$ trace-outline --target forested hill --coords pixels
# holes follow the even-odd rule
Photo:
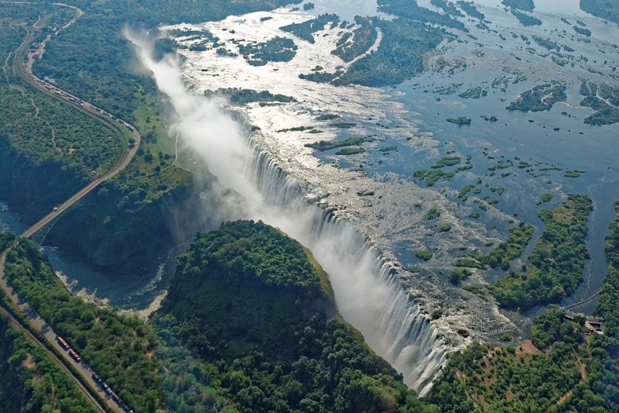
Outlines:
[[[583,317],[568,318],[557,306],[539,316],[532,329],[532,339],[513,347],[475,345],[453,355],[425,401],[420,400],[402,384],[401,376],[366,346],[361,335],[338,315],[329,281],[307,250],[281,232],[260,222],[242,221],[224,224],[219,230],[199,235],[186,253],[178,257],[179,264],[163,306],[149,323],[104,306],[85,303],[78,297],[71,297],[55,276],[37,245],[22,239],[7,256],[7,277],[10,283],[56,331],[60,332],[136,412],[421,412],[461,413],[470,412],[619,412],[618,327],[619,211],[606,238],[606,250],[609,260],[609,274],[596,311],[604,320],[604,335],[591,332]],[[11,332],[0,349],[0,360],[10,360],[0,367],[0,405],[17,412],[12,406],[36,400],[59,406],[76,406],[83,403],[70,387],[47,386],[29,377],[53,378],[57,374],[36,350],[24,341],[14,341]],[[0,234],[0,244],[8,245],[14,238],[9,234]],[[8,398],[6,388],[12,388],[20,398]],[[0,317],[0,334],[7,329]],[[33,370],[34,365],[49,372]]]
[[[169,293],[155,320],[163,336],[174,333],[189,347],[195,357],[215,371],[211,380],[220,384],[219,393],[234,402],[241,411],[254,412],[349,412],[426,411],[427,407],[404,386],[401,376],[366,346],[361,335],[338,315],[328,280],[309,252],[298,243],[279,231],[260,222],[238,221],[225,224],[217,231],[199,235],[188,251],[178,258],[178,269],[172,280]]]

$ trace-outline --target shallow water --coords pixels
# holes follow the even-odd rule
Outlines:
[[[239,43],[265,41],[276,36],[292,38],[299,47],[292,62],[273,62],[261,67],[251,67],[241,56],[221,58],[213,51],[183,52],[185,82],[198,94],[225,86],[268,91],[294,97],[297,101],[283,105],[248,104],[242,111],[248,123],[261,129],[256,142],[275,159],[279,167],[303,183],[309,197],[356,225],[388,258],[397,260],[412,297],[429,313],[438,310],[444,316],[432,323],[446,336],[464,328],[477,339],[497,340],[504,332],[516,339],[525,335],[529,320],[519,314],[509,313],[510,321],[496,311],[494,304],[451,285],[446,279],[456,258],[484,253],[504,239],[513,218],[536,225],[535,240],[544,229],[537,210],[556,207],[570,193],[590,193],[597,208],[590,220],[587,242],[593,258],[586,263],[584,284],[566,303],[577,302],[597,291],[604,280],[606,264],[602,246],[612,214],[612,202],[618,198],[615,126],[589,127],[582,122],[593,110],[580,107],[579,85],[582,79],[616,85],[618,27],[582,13],[567,16],[560,11],[576,7],[574,1],[561,8],[558,2],[545,4],[532,13],[543,21],[541,26],[526,27],[496,2],[487,2],[483,8],[489,28],[478,27],[475,20],[463,19],[469,33],[456,32],[458,40],[444,42],[434,54],[425,57],[429,70],[412,80],[391,88],[340,87],[300,80],[299,73],[309,73],[318,65],[332,72],[342,62],[330,53],[343,32],[327,28],[315,35],[316,44],[310,44],[278,29],[283,25],[305,21],[322,12],[336,12],[348,19],[338,5],[321,4],[308,13],[295,7],[250,14],[197,26],[211,31],[234,53]],[[567,86],[567,102],[557,104],[549,111],[533,113],[509,112],[505,107],[524,91],[550,81],[559,81]],[[473,168],[429,188],[412,183],[415,171],[428,168],[445,155],[469,157]],[[362,136],[374,140],[363,144],[366,152],[350,156],[337,156],[334,150],[321,152],[305,148],[305,143]],[[506,275],[500,271],[475,272],[465,284],[483,285]],[[316,117],[328,113],[340,115],[340,121],[355,123],[350,129],[337,129]],[[564,46],[560,55],[554,55],[533,41],[533,34]],[[482,193],[470,193],[466,202],[457,197],[464,184],[475,184]],[[457,96],[475,87],[488,94],[478,100]],[[473,125],[459,127],[447,122],[446,118],[471,117]],[[593,34],[589,39],[575,32],[576,19],[586,25]],[[414,255],[421,249],[435,252],[431,260],[425,263]],[[318,129],[313,134],[288,128],[310,125]],[[568,178],[563,174],[571,169],[584,171],[579,178]],[[428,220],[425,215],[434,207],[442,214],[435,220]],[[542,193],[552,193],[554,199],[542,205],[540,201]],[[513,163],[508,168],[492,171],[499,161]],[[594,301],[576,310],[593,311]],[[481,116],[497,116],[498,122],[484,121]],[[519,270],[525,259],[515,261],[512,269]],[[534,246],[532,241],[523,254],[526,258]],[[567,61],[562,66],[552,61],[553,57]],[[473,212],[482,214],[478,220],[468,217]],[[367,13],[373,14],[373,3],[368,3]],[[530,166],[519,168],[519,162],[527,162]],[[446,224],[451,230],[440,232]],[[434,8],[425,0],[419,3]],[[398,150],[383,150],[392,145]]]
[[[410,182],[415,170],[426,169],[447,152],[462,156],[470,155],[473,169],[457,175],[449,182],[439,182],[435,185],[436,201],[447,205],[467,233],[480,233],[479,237],[468,237],[470,245],[454,244],[454,238],[442,240],[415,235],[392,235],[392,241],[386,243],[404,267],[429,275],[443,269],[426,266],[415,258],[411,243],[453,252],[459,248],[482,249],[484,240],[503,238],[508,225],[506,217],[516,214],[518,218],[540,227],[536,204],[542,192],[554,194],[553,201],[540,207],[553,208],[568,192],[589,193],[597,206],[591,219],[588,243],[592,256],[585,270],[586,280],[569,302],[576,302],[598,290],[604,280],[606,264],[603,253],[603,239],[613,214],[612,202],[619,198],[619,163],[614,155],[618,153],[617,126],[589,127],[581,122],[592,110],[579,108],[578,87],[582,78],[617,84],[617,80],[608,77],[619,58],[617,50],[611,46],[619,36],[617,27],[580,11],[579,0],[537,0],[534,15],[544,21],[541,27],[524,27],[495,0],[475,1],[495,32],[479,30],[469,21],[465,21],[475,39],[462,35],[462,43],[446,43],[439,55],[448,62],[466,61],[468,68],[434,70],[394,88],[378,89],[330,89],[292,82],[301,73],[307,73],[320,50],[308,51],[305,62],[293,61],[298,67],[288,77],[283,63],[277,73],[271,68],[224,67],[220,62],[209,62],[221,77],[212,84],[227,82],[228,86],[251,87],[286,94],[300,93],[307,105],[288,112],[272,107],[255,108],[254,121],[261,117],[272,129],[310,121],[316,113],[338,107],[360,127],[350,130],[326,131],[322,138],[344,137],[375,134],[378,138],[366,154],[347,158],[335,157],[332,153],[314,154],[322,164],[307,158],[302,160],[308,168],[334,163],[345,170],[361,170],[364,177],[377,182]],[[165,287],[173,260],[161,256],[161,264],[168,263],[163,273],[144,274],[129,280],[95,272],[82,263],[73,261],[52,247],[46,249],[55,268],[72,280],[72,289],[108,299],[112,305],[143,308]],[[568,102],[556,104],[552,111],[533,113],[511,112],[504,108],[519,94],[535,85],[555,79],[568,83]],[[336,13],[351,22],[355,15],[377,16],[376,1],[356,0],[333,2],[319,0],[308,14]],[[520,35],[529,36],[537,34],[574,48],[574,67],[554,64],[545,50],[533,42],[525,44]],[[473,198],[498,198],[497,211],[482,215],[481,223],[466,218],[469,212],[478,210]],[[0,206],[0,226],[19,233],[25,229],[19,218]],[[476,183],[479,178],[484,192],[461,204],[456,193],[466,183]],[[186,62],[186,73],[196,84],[207,85],[206,73],[198,71],[197,57]],[[591,43],[585,43],[561,17],[574,24],[577,17],[592,31]],[[460,98],[458,94],[474,87],[487,89],[488,96],[477,100]],[[492,176],[487,168],[498,161],[510,159],[515,165]],[[473,125],[460,127],[446,122],[447,117],[468,116]],[[287,143],[282,153],[290,157],[298,155],[303,144]],[[579,179],[564,178],[564,170],[585,170]],[[300,12],[275,17],[300,21],[308,19]],[[521,159],[535,166],[533,173],[515,167]],[[261,35],[248,21],[246,30],[258,39]],[[503,77],[507,80],[501,87],[491,88],[492,81]],[[399,149],[385,154],[377,149],[392,145]],[[493,187],[506,187],[501,197],[489,190]],[[482,115],[498,117],[497,123],[483,121]],[[317,49],[328,47],[332,40],[327,36]],[[390,235],[386,229],[376,235],[379,240]],[[455,84],[459,85],[450,95],[443,92]],[[593,310],[594,301],[578,309]],[[591,73],[589,69],[601,70],[606,76]],[[338,62],[325,60],[325,68]],[[418,2],[435,10],[426,0]],[[349,208],[354,211],[356,201],[351,200]],[[541,170],[558,166],[561,170]],[[363,198],[364,206],[373,202]],[[578,58],[587,56],[588,63]],[[249,69],[258,71],[250,75]]]
[[[384,122],[390,129],[372,130],[380,135],[378,147],[396,146],[397,150],[385,154],[375,151],[360,157],[342,160],[332,154],[316,154],[323,162],[337,162],[345,168],[358,169],[361,159],[364,173],[370,177],[390,173],[410,181],[415,170],[428,169],[438,157],[448,155],[471,156],[474,168],[453,178],[449,183],[439,182],[434,187],[439,191],[450,188],[456,191],[465,184],[475,184],[481,178],[483,191],[478,197],[498,198],[497,209],[538,226],[537,237],[541,232],[541,221],[537,218],[538,202],[542,192],[553,193],[554,199],[542,208],[555,207],[567,193],[587,193],[593,198],[595,209],[590,219],[587,243],[592,257],[586,264],[583,285],[564,304],[576,303],[600,290],[606,274],[606,263],[603,249],[605,236],[614,213],[611,203],[619,198],[619,162],[614,154],[618,153],[617,125],[591,127],[583,123],[583,119],[594,111],[579,106],[580,97],[578,91],[582,78],[618,85],[617,79],[590,72],[593,68],[613,75],[619,56],[613,42],[619,35],[617,27],[580,11],[578,0],[536,2],[535,15],[544,22],[541,27],[524,27],[496,1],[476,1],[495,32],[480,30],[468,23],[473,38],[460,37],[465,43],[445,43],[440,56],[451,63],[466,62],[467,66],[450,72],[446,69],[430,71],[397,87],[396,99],[403,103],[416,118],[417,133],[430,135],[437,142],[432,151],[421,150],[402,141],[396,124]],[[505,107],[521,93],[539,84],[559,80],[568,86],[568,100],[557,104],[549,111],[531,113],[508,111]],[[521,37],[534,34],[572,47],[575,65],[562,67],[554,63],[546,50],[532,41],[528,46]],[[585,42],[561,18],[581,18],[594,35]],[[416,265],[414,253],[405,243],[396,248],[396,256],[406,265]],[[482,88],[488,95],[479,99],[462,98],[457,95],[476,87]],[[472,119],[472,126],[457,126],[446,122],[446,118],[454,118],[465,116]],[[515,166],[491,174],[487,167],[510,159]],[[487,217],[485,225],[505,231],[505,222]],[[566,178],[563,173],[568,170],[586,171],[578,178]],[[505,187],[505,193],[501,197],[488,191],[488,187]],[[588,312],[593,311],[596,299],[576,309]],[[532,170],[516,168],[520,160],[536,166]],[[496,116],[499,120],[493,123],[482,120],[483,116]],[[502,86],[492,87],[491,82],[505,78]],[[341,132],[342,137],[354,136],[354,133]],[[428,1],[419,4],[435,9]],[[579,60],[578,56],[586,56],[588,60]],[[372,129],[369,123],[363,127]]]
[[[580,9],[580,0],[535,0],[534,3],[535,7],[533,12],[538,13],[550,13],[564,15],[579,16],[584,17],[590,15]],[[473,0],[474,4],[485,7],[504,8],[500,0]]]

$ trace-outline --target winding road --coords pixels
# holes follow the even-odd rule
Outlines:
[[[39,91],[62,101],[80,111],[102,122],[116,133],[121,140],[123,135],[119,128],[123,126],[131,133],[134,143],[131,147],[123,151],[123,155],[112,169],[104,175],[93,180],[85,187],[75,194],[21,234],[22,237],[29,238],[35,233],[101,184],[121,172],[130,162],[138,150],[141,140],[141,135],[134,126],[123,120],[90,103],[86,102],[71,94],[37,77],[32,73],[33,53],[29,54],[28,59],[25,65],[19,64],[33,37],[29,31],[23,42],[14,53],[12,69],[16,75],[21,77]],[[84,14],[81,10],[76,9],[77,16],[70,23],[74,22],[80,16]],[[42,54],[48,37],[37,50]],[[62,7],[68,7],[60,3],[53,4]],[[66,24],[61,30],[66,29],[70,24]],[[123,140],[123,145],[126,149],[127,145]]]
[[[123,120],[35,76],[32,72],[32,64],[36,53],[42,54],[46,43],[52,36],[47,37],[37,50],[28,54],[26,64],[21,64],[34,37],[31,30],[27,28],[27,33],[21,45],[12,53],[13,59],[11,67],[13,74],[20,77],[40,92],[53,97],[98,120],[113,131],[122,142],[124,149],[121,157],[112,169],[103,176],[98,177],[21,234],[24,239],[30,237],[104,182],[112,178],[127,167],[137,152],[141,141],[141,136],[135,127]],[[78,387],[100,412],[113,412],[132,411],[115,395],[109,395],[92,379],[93,370],[83,362],[77,363],[70,357],[68,352],[61,349],[56,343],[57,335],[37,313],[9,285],[5,276],[5,263],[8,249],[0,254],[0,288],[6,295],[6,306],[12,307],[12,311],[26,315],[27,323],[14,316],[7,309],[0,306],[0,312],[7,314],[16,325],[37,344],[41,346],[60,367],[77,383]],[[60,3],[52,3],[56,6],[70,8],[76,11],[76,16],[55,33],[55,35],[67,28],[85,13],[80,9]],[[129,145],[125,138],[123,127],[129,131],[134,143]],[[43,343],[32,331],[41,333],[49,343]],[[6,71],[8,60],[5,64],[5,74],[8,79]],[[37,29],[38,21],[32,28]],[[59,347],[54,351],[49,349]]]

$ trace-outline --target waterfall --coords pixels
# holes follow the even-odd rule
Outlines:
[[[183,83],[178,59],[169,57],[156,62],[152,57],[152,43],[139,35],[126,31],[125,35],[136,47],[137,54],[145,68],[151,71],[160,91],[167,95],[176,113],[173,129],[195,153],[204,159],[208,167],[226,190],[233,190],[245,199],[244,205],[239,208],[239,197],[225,197],[225,191],[218,191],[208,196],[219,196],[218,202],[228,206],[226,219],[248,218],[262,221],[281,229],[310,249],[319,263],[329,275],[338,308],[344,319],[361,331],[370,347],[403,374],[405,383],[424,396],[431,386],[431,382],[445,362],[447,347],[418,305],[414,303],[398,280],[394,269],[365,237],[350,224],[306,200],[304,191],[294,178],[287,175],[276,163],[251,137],[250,131],[228,112],[223,110],[219,102],[191,94]]]
[[[329,275],[334,291],[339,311],[345,319],[361,331],[370,347],[403,374],[405,383],[424,396],[430,388],[433,379],[445,362],[447,347],[416,303],[412,301],[398,279],[394,267],[383,258],[377,249],[346,221],[338,218],[316,205],[308,203],[299,184],[275,164],[277,163],[250,138],[250,144],[253,150],[245,168],[249,180],[255,184],[268,206],[269,213],[256,218],[280,228],[310,249],[317,260]]]

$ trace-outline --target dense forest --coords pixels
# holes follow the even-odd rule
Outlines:
[[[580,94],[584,96],[581,105],[590,107],[597,112],[585,118],[584,123],[592,125],[600,125],[613,124],[619,122],[619,89],[606,84],[599,84],[583,80],[580,89]]]
[[[480,20],[484,20],[485,19],[485,15],[479,11],[473,2],[469,2],[460,0],[456,2],[464,12],[470,16],[476,18]]]
[[[209,411],[276,412],[386,412],[434,412],[436,408],[419,400],[402,382],[402,377],[386,362],[375,355],[365,344],[361,335],[338,315],[330,285],[324,273],[305,248],[279,231],[259,222],[242,221],[223,225],[219,230],[199,235],[188,251],[178,258],[179,265],[162,308],[149,324],[112,308],[90,304],[69,294],[55,276],[45,257],[36,245],[25,239],[13,247],[7,257],[6,273],[10,283],[58,333],[62,335],[112,388],[137,412],[173,411],[178,412],[205,412]]]
[[[378,3],[380,11],[397,16],[402,18],[420,22],[424,24],[432,25],[435,24],[466,31],[464,24],[448,15],[439,13],[418,5],[417,1],[397,0],[393,0],[389,1],[385,0],[379,0]]]
[[[75,17],[75,10],[55,5],[1,4],[0,9],[0,35],[8,41],[0,43],[0,56],[6,65],[0,80],[0,189],[0,197],[16,212],[20,213],[25,223],[35,222],[88,183],[96,176],[102,175],[118,162],[126,147],[126,132],[118,124],[59,100],[54,93],[48,92],[23,73],[22,61],[30,43],[36,44],[50,34],[42,64],[55,44],[71,34],[72,26],[56,33],[59,27]],[[186,205],[191,177],[186,171],[174,167],[174,142],[170,142],[156,98],[146,90],[156,90],[145,75],[135,77],[143,82],[132,85],[138,100],[131,117],[142,132],[142,143],[137,155],[127,169],[85,199],[83,205],[70,213],[54,227],[48,240],[82,258],[95,267],[108,271],[121,269],[123,274],[141,272],[153,265],[152,259],[170,249],[174,241],[168,224],[171,205],[177,203]],[[48,81],[61,83],[55,74],[49,73]],[[81,59],[91,54],[81,53],[74,58]],[[35,73],[39,64],[35,59]],[[74,24],[79,24],[82,18],[78,18]]]
[[[188,251],[179,257],[177,270],[167,297],[154,323],[176,335],[213,373],[211,380],[219,383],[221,394],[230,399],[244,412],[340,412],[433,411],[420,401],[403,385],[401,376],[366,346],[361,335],[338,315],[327,279],[308,251],[279,231],[260,222],[241,221],[225,224],[217,231],[199,235]]]
[[[451,358],[443,374],[435,384],[429,396],[429,400],[440,405],[440,412],[514,412],[548,412],[571,394],[575,386],[582,380],[580,346],[585,342],[581,325],[563,320],[564,313],[558,310],[552,310],[539,317],[534,324],[532,342],[526,342],[515,348],[474,344]]]
[[[537,18],[524,13],[519,12],[515,9],[512,8],[510,12],[513,15],[525,26],[534,26],[541,25],[542,21],[541,20]]]
[[[369,86],[386,86],[400,83],[419,74],[424,70],[423,55],[436,48],[447,35],[444,31],[420,21],[420,17],[414,18],[408,14],[398,14],[399,18],[390,20],[359,18],[355,19],[357,26],[353,31],[346,34],[338,41],[336,49],[332,53],[349,62],[366,52],[374,43],[377,37],[377,27],[381,32],[383,37],[376,51],[352,63],[346,72],[338,71],[334,73],[318,72],[300,75],[301,78],[319,82],[332,82],[337,85],[359,84]],[[337,15],[325,14],[312,20],[282,27],[283,31],[288,31],[309,42],[314,43],[314,33],[322,29],[328,24],[332,27],[345,27],[346,22],[340,22]],[[442,24],[449,25],[460,23],[447,17],[447,21],[443,21],[440,14],[421,8],[426,11],[435,19],[438,17]]]
[[[56,79],[61,87],[77,95],[102,107],[110,112],[133,122],[137,120],[136,109],[145,105],[145,101],[156,94],[156,87],[151,79],[132,70],[133,53],[122,33],[122,29],[127,25],[150,28],[163,23],[198,22],[221,19],[231,14],[241,14],[259,10],[271,9],[289,3],[281,0],[275,1],[255,0],[240,2],[196,2],[188,0],[161,3],[153,0],[136,1],[136,0],[101,2],[85,0],[74,0],[69,3],[82,8],[86,13],[67,31],[50,43],[43,60],[35,68],[38,74],[47,75]],[[81,53],[87,49],[92,53]]]
[[[162,4],[150,1],[112,1],[103,3],[85,0],[74,0],[66,3],[82,8],[84,14],[57,35],[53,31],[75,16],[75,11],[46,1],[36,6],[25,4],[1,4],[0,9],[5,39],[0,46],[4,62],[7,55],[16,51],[28,28],[39,41],[50,34],[42,59],[34,62],[33,71],[38,77],[50,79],[63,89],[132,123],[143,136],[140,148],[128,168],[87,199],[86,206],[73,211],[52,230],[49,240],[105,271],[118,270],[125,274],[143,271],[153,265],[153,257],[160,256],[172,247],[174,237],[167,222],[171,221],[170,205],[186,205],[191,188],[192,175],[178,166],[175,144],[164,126],[163,103],[151,78],[135,71],[133,51],[121,32],[126,25],[149,28],[161,23],[194,22],[223,18],[232,13],[239,14],[272,8],[289,3],[258,0],[239,3],[178,1]],[[24,79],[11,78],[7,93],[0,93],[0,105],[4,101],[7,109],[0,112],[0,195],[14,211],[21,213],[27,222],[34,222],[85,184],[93,170],[102,173],[118,160],[120,141],[95,120],[24,84]],[[20,122],[14,122],[16,111],[26,111]],[[16,64],[20,65],[21,54],[13,53]],[[32,130],[38,131],[36,140],[31,140]],[[82,231],[86,222],[90,231]],[[4,134],[3,127],[13,127]],[[20,191],[25,185],[32,190]],[[11,139],[4,140],[10,131]]]
[[[596,336],[592,344],[592,360],[587,370],[590,380],[587,390],[591,393],[597,393],[610,412],[619,412],[619,372],[617,368],[619,364],[619,308],[617,304],[619,300],[619,200],[614,205],[616,214],[609,226],[609,231],[606,238],[605,251],[608,262],[608,273],[596,309],[596,314],[603,319],[605,336]]]
[[[52,206],[66,199],[89,181],[93,171],[104,175],[116,162],[122,151],[121,144],[112,131],[104,127],[90,117],[50,96],[39,92],[21,78],[17,73],[21,67],[21,61],[16,60],[16,51],[27,37],[37,40],[44,30],[35,33],[32,24],[40,18],[40,9],[32,5],[0,4],[0,11],[0,59],[6,63],[0,82],[0,197],[15,209],[21,212],[26,222],[31,222],[49,211]],[[38,24],[46,23],[51,26],[67,23],[63,8],[49,12]],[[22,190],[27,181],[30,191]]]
[[[149,324],[113,308],[88,303],[67,293],[36,244],[23,240],[7,256],[7,275],[13,287],[58,331],[137,412],[188,411],[401,411],[586,412],[619,411],[618,364],[619,217],[612,223],[606,245],[610,271],[596,312],[604,318],[605,335],[585,336],[584,320],[566,320],[562,311],[553,308],[534,322],[532,341],[514,349],[476,345],[453,356],[429,398],[433,405],[421,401],[401,383],[401,376],[367,347],[359,333],[339,317],[327,278],[306,249],[263,223],[241,222],[227,224],[208,234],[199,234],[189,251],[179,258],[179,267],[163,308]],[[115,260],[149,261],[135,254],[135,248],[149,245],[161,252],[169,230],[162,224],[169,212],[160,203],[177,203],[185,194],[188,175],[173,167],[173,145],[166,141],[156,88],[149,78],[131,70],[132,52],[119,32],[127,22],[148,28],[161,22],[200,21],[282,5],[289,1],[203,2],[180,0],[173,5],[152,0],[102,2],[71,0],[87,13],[62,35],[51,40],[43,60],[35,65],[35,73],[54,79],[62,87],[136,124],[144,138],[144,146],[130,168],[98,191],[84,208],[74,212],[71,221],[61,222],[50,237],[74,239],[68,247],[79,253],[92,252],[89,262],[105,267]],[[122,143],[94,119],[34,90],[20,78],[8,76],[5,70],[0,89],[0,196],[14,196],[14,205],[28,205],[31,221],[86,182],[92,172],[105,173],[123,150]],[[530,259],[530,270],[508,276],[493,287],[495,296],[506,308],[524,308],[557,301],[575,290],[587,252],[583,245],[591,203],[585,196],[574,196],[554,211],[539,211],[546,228]],[[68,378],[43,353],[0,318],[0,411],[92,411]],[[368,58],[357,62],[337,82],[382,85],[397,83],[423,71],[423,54],[445,38],[445,33],[418,20],[459,29],[464,27],[448,15],[430,12],[410,2],[380,2],[383,11],[399,14],[400,19],[376,23],[384,33],[384,46]],[[24,28],[38,20],[42,10],[26,5],[0,5],[0,52],[4,62],[27,34]],[[506,268],[531,238],[531,227],[519,226],[511,229],[508,240],[479,260],[482,264]],[[564,97],[564,88],[554,85],[552,101],[538,99],[542,89],[524,92],[525,99],[512,104],[516,110],[545,110]],[[37,40],[72,17],[72,12],[46,3],[46,29],[35,33]],[[584,9],[619,23],[619,8],[602,0],[581,0]],[[23,183],[52,177],[26,197],[17,184],[6,185],[17,172]],[[359,52],[342,43],[338,52],[346,61]],[[605,109],[588,88],[585,103]],[[0,234],[1,249],[13,241],[12,234]],[[600,111],[605,119],[615,120],[616,111]],[[364,21],[359,33],[375,35]],[[505,1],[513,7],[530,2]],[[380,78],[375,75],[377,65],[384,71]]]
[[[387,411],[418,412],[592,412],[619,411],[618,356],[619,313],[615,304],[619,282],[619,213],[611,225],[605,248],[609,259],[609,276],[596,311],[604,320],[604,334],[592,333],[583,317],[565,318],[565,312],[554,306],[534,320],[531,339],[511,348],[475,344],[453,355],[425,401],[420,400],[402,384],[401,376],[366,346],[361,335],[338,315],[329,281],[308,250],[278,230],[259,222],[239,221],[222,225],[219,230],[197,236],[189,250],[178,258],[178,267],[163,305],[149,323],[112,309],[83,302],[81,298],[71,296],[56,278],[43,255],[35,244],[22,240],[8,254],[6,272],[11,284],[47,321],[71,343],[97,372],[138,412],[154,412],[158,409],[179,412],[239,411],[244,412],[383,412]],[[588,199],[573,196],[551,213],[578,224],[577,210],[587,216]],[[529,234],[527,225],[516,226],[508,245],[499,249],[513,257]],[[0,235],[4,246],[13,240],[8,233]],[[14,384],[29,394],[24,384]],[[0,385],[7,383],[3,374]]]
[[[580,7],[585,11],[591,14],[611,21],[619,24],[619,3],[608,0],[580,0]]]
[[[11,325],[9,320],[5,315],[0,315],[0,411],[5,412],[36,413],[42,412],[93,413],[99,411],[92,407],[90,403],[78,389],[76,385],[68,375],[55,364],[45,351],[37,346],[28,339],[18,330]]]
[[[583,316],[565,317],[566,313],[557,307],[552,307],[537,318],[532,328],[532,339],[514,347],[504,347],[473,345],[464,351],[453,356],[432,389],[428,399],[438,405],[441,413],[492,412],[540,412],[555,411],[559,413],[587,412],[592,413],[619,412],[619,307],[619,202],[615,202],[617,214],[610,225],[605,248],[608,261],[608,275],[594,313],[603,320],[603,334],[593,332]]]
[[[520,256],[534,233],[534,226],[522,222],[508,230],[508,237],[506,241],[502,242],[495,248],[487,254],[476,258],[481,262],[493,268],[499,267],[503,270],[508,270],[510,265],[510,261]]]
[[[593,207],[591,199],[587,196],[570,194],[565,202],[553,210],[539,210],[538,215],[546,226],[532,253],[529,257],[530,267],[526,272],[519,274],[512,271],[508,277],[498,281],[490,288],[500,304],[506,308],[525,310],[537,305],[557,303],[563,298],[571,295],[582,281],[582,274],[585,259],[590,256],[585,245],[585,237],[587,233],[587,220]]]
[[[548,84],[539,85],[530,90],[523,92],[516,100],[506,107],[509,110],[517,110],[526,112],[530,111],[535,112],[549,110],[552,108],[555,103],[566,100],[567,96],[565,93],[566,87],[564,84],[555,83],[555,84],[548,83]]]
[[[62,336],[100,376],[109,385],[137,412],[153,412],[164,404],[160,378],[157,374],[158,364],[151,355],[157,340],[150,329],[144,327],[140,321],[133,317],[122,314],[116,309],[84,302],[81,298],[71,295],[57,277],[37,244],[23,239],[7,253],[5,273],[10,284],[58,334]]]

